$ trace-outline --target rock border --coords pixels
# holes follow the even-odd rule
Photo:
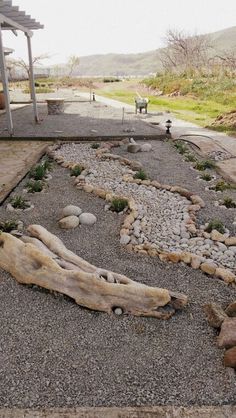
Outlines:
[[[129,213],[125,218],[120,231],[121,242],[128,251],[153,257],[157,257],[162,261],[177,263],[182,262],[190,266],[194,269],[199,269],[206,274],[210,276],[214,276],[222,280],[227,284],[231,284],[236,283],[236,276],[231,270],[216,264],[212,259],[203,262],[200,256],[187,251],[174,252],[162,251],[158,250],[154,244],[150,243],[146,243],[138,245],[131,244],[124,236],[129,236],[133,225],[138,215],[137,206],[134,199],[129,199],[125,196],[118,196],[101,188],[85,182],[87,171],[86,167],[81,175],[75,178],[74,185],[79,189],[110,202],[115,198],[124,198],[128,200]],[[196,213],[202,208],[206,206],[202,198],[194,193],[182,187],[162,184],[155,180],[147,180],[135,179],[130,175],[127,174],[123,176],[123,181],[140,185],[151,186],[157,189],[163,189],[173,193],[177,193],[181,196],[185,197],[190,203],[188,210],[190,218],[187,222],[186,229],[197,237],[203,237],[212,241],[224,243],[228,247],[236,244],[236,237],[231,237],[227,234],[221,234],[214,229],[210,234],[204,231],[198,230],[196,226]],[[112,148],[121,146],[130,142],[126,140],[103,144],[96,152],[97,158],[119,161],[120,165],[125,165],[134,170],[138,170],[143,167],[140,162],[121,157],[110,152]],[[80,162],[66,161],[63,156],[56,155],[56,151],[64,144],[59,144],[48,149],[48,155],[64,168],[72,168]]]

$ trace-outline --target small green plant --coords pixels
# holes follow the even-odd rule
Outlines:
[[[227,207],[228,208],[236,208],[236,204],[232,198],[230,197],[225,197],[223,201],[223,205]]]
[[[195,166],[193,167],[196,169],[200,171],[203,171],[207,169],[211,169],[215,168],[216,165],[214,161],[210,160],[205,160],[197,162]]]
[[[186,154],[185,159],[185,161],[190,162],[197,162],[197,158],[192,154]]]
[[[43,190],[43,182],[40,180],[35,180],[37,181],[32,181],[28,182],[26,186],[29,193],[33,193],[40,192]]]
[[[179,141],[176,141],[174,144],[174,146],[181,155],[185,154],[188,150],[186,146],[186,145]]]
[[[202,174],[200,178],[203,180],[208,181],[208,182],[212,180],[213,177],[208,173],[204,173],[206,174]]]
[[[146,180],[148,179],[148,177],[144,170],[141,169],[135,173],[134,177],[135,179]]]
[[[12,206],[14,207],[12,208],[19,209],[25,209],[29,207],[30,206],[28,202],[27,202],[25,198],[19,195],[11,199],[11,201],[10,201]]]
[[[46,171],[44,172],[49,171],[52,169],[52,161],[47,155],[42,163],[43,166],[45,170]]]
[[[112,210],[118,213],[123,211],[128,205],[128,203],[127,199],[119,198],[114,198],[111,203],[111,210]]]
[[[75,165],[71,170],[71,171],[70,175],[73,176],[77,177],[78,176],[81,174],[84,168],[80,165]]]
[[[100,146],[100,144],[98,143],[92,143],[91,146],[92,149],[98,149]]]
[[[236,187],[236,186],[233,185],[228,183],[223,180],[219,180],[213,188],[216,191],[220,191],[222,192],[226,190],[235,189]]]
[[[211,230],[217,230],[219,232],[223,234],[225,232],[225,228],[223,224],[220,220],[216,219],[212,219],[209,223],[206,229],[204,230],[209,233],[213,231]]]
[[[17,229],[18,223],[14,220],[7,220],[9,221],[1,222],[0,223],[0,232],[4,232],[9,233],[13,230]]]
[[[44,164],[44,163],[40,164],[39,164],[32,168],[29,173],[29,176],[35,180],[42,180],[44,177],[46,173],[47,169]]]

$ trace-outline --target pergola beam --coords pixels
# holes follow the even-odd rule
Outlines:
[[[26,27],[19,24],[15,21],[9,18],[2,14],[0,14],[0,25],[7,23],[10,29],[11,28],[16,29],[24,32],[29,34],[29,36],[32,36],[32,31],[27,28]]]

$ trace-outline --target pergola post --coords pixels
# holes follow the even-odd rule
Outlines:
[[[33,66],[32,50],[31,43],[31,36],[28,34],[30,33],[25,33],[25,34],[27,38],[28,51],[29,63],[29,72],[30,84],[30,88],[31,98],[33,103],[34,115],[36,123],[39,123],[39,119],[37,105],[36,97],[35,84]]]
[[[2,34],[1,21],[0,24],[0,60],[1,76],[3,87],[5,101],[6,111],[8,130],[11,137],[14,133],[13,128],[13,124],[10,106],[10,99],[8,85],[8,79],[6,65],[4,51],[3,45]]]

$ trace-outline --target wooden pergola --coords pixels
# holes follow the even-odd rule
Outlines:
[[[2,37],[2,30],[11,30],[16,35],[18,30],[23,32],[27,39],[28,52],[29,62],[30,76],[31,96],[33,104],[35,122],[38,123],[39,121],[36,98],[35,89],[34,79],[33,64],[32,54],[31,39],[33,35],[33,30],[40,29],[45,27],[38,22],[29,15],[27,15],[24,11],[20,11],[18,6],[12,6],[12,0],[0,0],[0,68],[5,99],[7,120],[8,130],[10,135],[12,136],[14,132],[13,128],[13,124],[10,106],[10,102],[8,82],[7,72],[4,49]]]

